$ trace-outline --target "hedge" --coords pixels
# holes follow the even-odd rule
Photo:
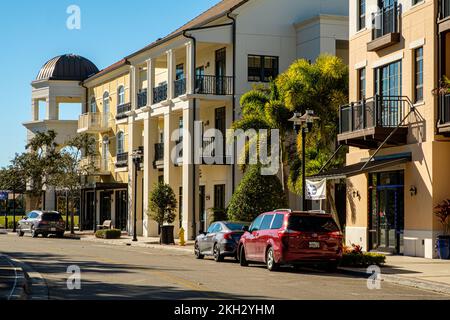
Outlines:
[[[373,253],[345,253],[342,258],[341,265],[343,267],[367,267],[372,265],[383,266],[386,262],[386,256],[381,254]]]
[[[98,230],[95,235],[97,238],[104,239],[120,239],[122,234],[121,230],[111,229],[106,229],[104,230]]]

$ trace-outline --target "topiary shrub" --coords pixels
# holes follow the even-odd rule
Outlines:
[[[105,239],[120,239],[122,234],[121,230],[113,229],[105,229],[103,230],[98,230],[95,234],[96,238]]]
[[[254,165],[249,167],[236,191],[233,196],[227,210],[228,219],[232,221],[239,221],[248,222],[253,221],[256,217],[262,213],[269,212],[276,209],[287,207],[287,203],[286,196],[283,190],[282,184],[277,176],[269,175],[267,176],[261,175],[261,167],[257,165]]]

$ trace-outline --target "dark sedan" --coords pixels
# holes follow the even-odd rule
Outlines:
[[[31,211],[24,219],[20,220],[17,229],[17,233],[21,238],[25,232],[29,232],[34,239],[40,235],[45,237],[51,234],[55,235],[58,237],[63,237],[65,232],[65,223],[62,216],[59,212],[49,211]]]
[[[226,222],[213,222],[206,233],[201,234],[196,238],[195,247],[195,255],[197,259],[202,259],[206,256],[214,256],[215,261],[219,262],[223,261],[225,257],[232,257],[237,258],[237,248],[240,238],[244,233],[243,229],[245,225],[244,223]]]

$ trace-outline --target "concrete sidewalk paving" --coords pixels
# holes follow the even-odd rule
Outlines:
[[[443,293],[450,294],[450,260],[434,260],[421,258],[401,256],[387,256],[386,261],[386,265],[381,268],[381,279],[385,281]],[[344,271],[357,273],[361,275],[369,276],[366,268],[347,268],[339,268]]]

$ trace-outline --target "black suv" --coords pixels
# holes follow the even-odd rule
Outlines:
[[[59,212],[51,211],[31,211],[24,219],[20,220],[18,225],[17,232],[19,237],[23,236],[25,232],[29,232],[33,238],[37,237],[41,234],[44,238],[51,234],[55,235],[61,238],[64,236],[65,230],[65,223],[62,216]]]

